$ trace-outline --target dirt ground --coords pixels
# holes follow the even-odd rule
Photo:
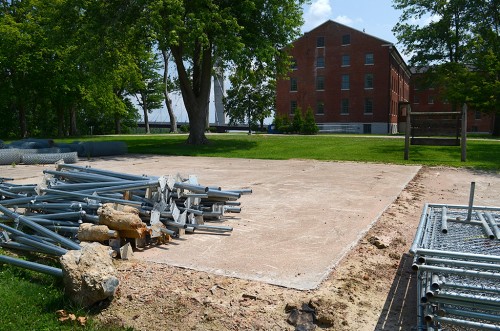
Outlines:
[[[423,167],[355,247],[349,252],[317,289],[302,291],[267,284],[262,282],[239,279],[149,262],[129,261],[118,261],[117,265],[121,278],[121,285],[115,299],[96,316],[105,323],[132,327],[137,330],[316,330],[416,330],[416,289],[415,274],[411,269],[412,257],[408,254],[424,203],[468,204],[470,181],[476,181],[475,205],[500,206],[500,174],[461,169]],[[315,312],[314,321],[311,315],[311,311]]]
[[[468,204],[470,181],[476,181],[475,206],[500,206],[500,174],[462,169],[434,167],[422,167],[396,198],[384,211],[351,249],[314,290],[299,290],[258,281],[231,277],[159,263],[140,261],[140,251],[132,261],[115,261],[121,281],[117,294],[111,302],[98,307],[95,317],[106,324],[130,327],[136,330],[281,330],[416,330],[416,275],[411,269],[412,257],[407,253],[414,237],[424,203]],[[2,167],[2,175],[31,183],[40,176],[41,166],[17,168]],[[206,171],[201,180],[214,170],[198,166],[194,173]],[[308,191],[312,195],[324,196],[324,191]],[[304,245],[301,241],[295,249],[300,249]],[[99,168],[102,162],[97,162],[92,165]],[[241,178],[236,178],[234,183],[243,182]],[[347,162],[344,167],[354,167]],[[146,159],[138,162],[152,162]]]

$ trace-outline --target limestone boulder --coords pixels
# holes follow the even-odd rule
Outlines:
[[[118,274],[110,254],[110,248],[94,241],[93,243],[82,243],[82,250],[71,250],[60,258],[63,272],[63,279],[67,296],[74,302],[83,307],[87,307],[105,299],[112,298],[119,284]]]

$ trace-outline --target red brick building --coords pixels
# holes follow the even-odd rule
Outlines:
[[[411,95],[411,99],[410,103],[412,112],[434,112],[453,111],[453,105],[441,96],[439,87],[430,87],[425,84],[421,83],[425,74],[426,69],[421,69],[417,73],[412,67],[412,77],[410,87]],[[492,133],[493,127],[494,127],[495,115],[480,112],[470,108],[468,108],[467,119],[467,132],[485,133],[488,134]],[[406,121],[405,116],[400,116],[400,123]],[[462,109],[462,105],[457,105],[457,112]],[[400,129],[404,127],[404,125],[400,125]]]
[[[293,59],[293,68],[286,79],[278,81],[277,90],[276,110],[278,115],[292,115],[296,107],[300,107],[304,113],[309,107],[314,113],[316,122],[322,132],[379,133],[377,134],[397,133],[398,123],[398,103],[410,101],[410,70],[393,44],[336,22],[327,21],[295,41],[289,50],[289,54]]]

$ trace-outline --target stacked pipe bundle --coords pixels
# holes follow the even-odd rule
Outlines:
[[[183,235],[187,232],[200,232],[224,233],[232,231],[231,227],[219,224],[228,214],[240,212],[240,204],[237,200],[244,194],[251,193],[251,189],[233,190],[223,190],[219,187],[208,187],[199,184],[195,175],[183,180],[180,176],[141,176],[61,163],[57,165],[55,170],[44,170],[44,183],[36,185],[16,185],[5,178],[0,181],[0,246],[6,248],[32,251],[59,256],[64,255],[68,249],[80,249],[79,241],[98,241],[110,245],[119,255],[125,245],[141,248],[147,245],[162,244]],[[47,272],[43,267],[35,266],[39,271]],[[10,258],[8,262],[0,256],[0,261],[13,263]],[[51,272],[59,276],[60,270]],[[29,268],[33,265],[22,265]]]
[[[76,141],[71,143],[56,143],[51,139],[40,139],[28,138],[5,144],[0,140],[0,165],[19,164],[48,164],[57,162],[62,160],[66,163],[76,163],[79,157],[94,157],[105,156],[122,155],[127,153],[127,145],[123,142],[80,142]]]
[[[425,204],[414,241],[410,250],[414,257],[413,269],[417,271],[417,289],[419,330],[443,330],[452,325],[479,330],[500,330],[500,208],[496,207],[447,205],[441,204]]]

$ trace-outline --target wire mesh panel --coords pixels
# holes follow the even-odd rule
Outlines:
[[[20,153],[18,149],[1,149],[0,152],[0,165],[5,165],[16,164],[20,163],[20,159],[21,157]]]
[[[500,330],[500,208],[492,207],[475,207],[443,205],[426,205],[412,248],[414,255],[414,269],[418,271],[419,312],[418,310],[419,330],[445,330],[454,325],[464,329],[487,330]]]
[[[58,153],[36,154],[28,154],[22,155],[21,160],[24,164],[48,164],[57,162],[62,160],[66,163],[75,163],[78,161],[78,157],[77,152],[69,152],[67,153]]]

